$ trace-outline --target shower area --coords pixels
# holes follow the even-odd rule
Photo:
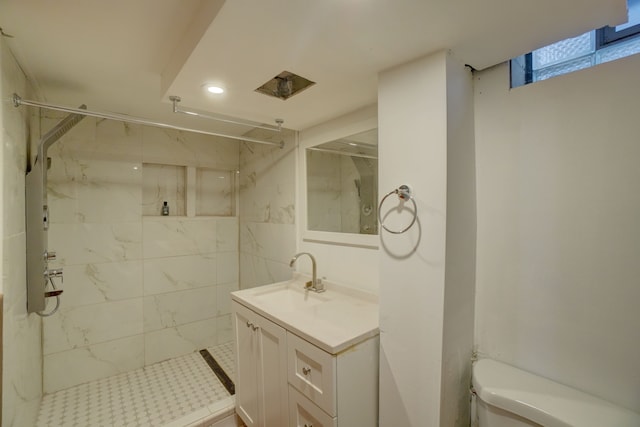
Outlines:
[[[294,202],[294,133],[284,130],[278,134],[254,128],[246,136],[285,141],[283,148],[226,138],[86,116],[54,143],[49,144],[46,196],[46,242],[49,299],[37,310],[42,316],[42,400],[36,426],[84,425],[213,425],[233,413],[233,364],[233,344],[230,291],[290,278],[291,272],[285,265],[295,249]],[[41,135],[56,127],[66,115],[41,108],[36,116]]]

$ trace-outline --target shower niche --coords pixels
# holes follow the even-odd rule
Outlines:
[[[180,216],[184,217],[209,216],[235,216],[237,209],[236,171],[201,167],[148,163],[143,163],[142,184],[143,197],[142,215],[147,216]],[[163,214],[163,208],[165,201],[168,209],[168,215]]]

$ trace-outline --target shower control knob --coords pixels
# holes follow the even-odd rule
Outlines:
[[[56,252],[54,251],[45,251],[43,255],[43,257],[45,261],[49,261],[56,260],[57,258]]]
[[[44,273],[45,279],[50,279],[56,277],[60,277],[63,281],[63,271],[62,267],[57,269],[46,269]]]

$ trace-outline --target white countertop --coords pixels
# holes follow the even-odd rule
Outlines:
[[[244,290],[231,292],[232,299],[324,350],[332,354],[337,354],[360,342],[378,334],[378,296],[325,281],[326,292],[318,293],[304,289],[304,282],[309,279],[300,275],[291,280]]]

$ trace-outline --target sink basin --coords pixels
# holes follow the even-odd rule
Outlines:
[[[265,305],[277,307],[281,310],[296,310],[305,307],[315,306],[331,300],[330,298],[309,290],[303,289],[301,283],[288,283],[282,286],[272,287],[252,293],[256,301]]]
[[[331,354],[336,354],[365,339],[378,334],[378,303],[377,296],[361,291],[344,287],[329,281],[324,281],[326,292],[319,293],[304,289],[304,283],[309,278],[295,276],[292,280],[232,292],[231,296],[234,302],[242,305]]]

